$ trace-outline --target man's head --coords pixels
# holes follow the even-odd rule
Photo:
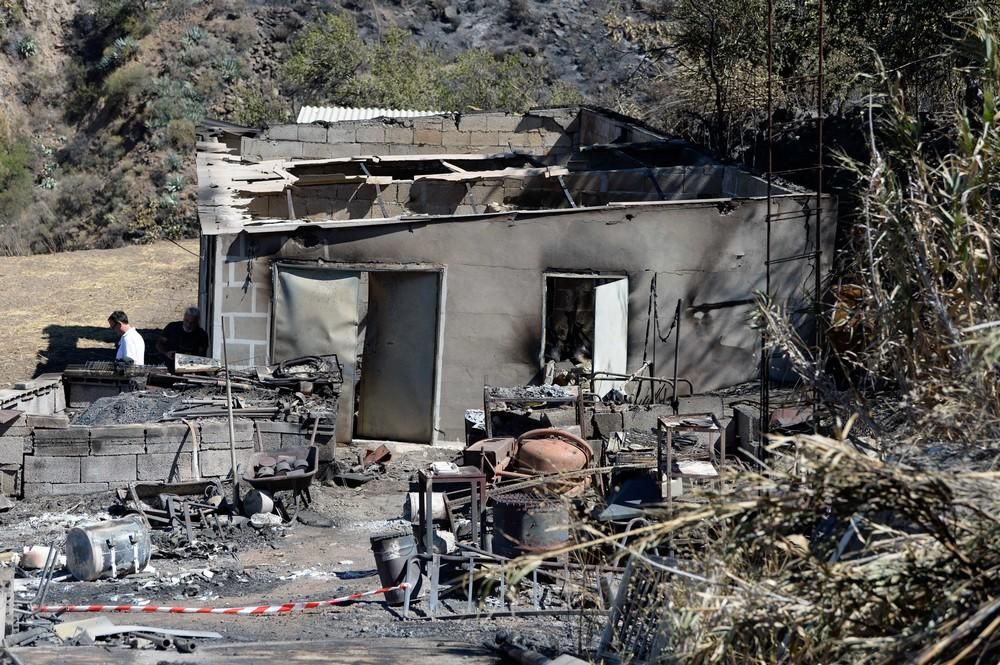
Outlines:
[[[123,335],[129,328],[129,320],[125,312],[116,309],[108,318],[109,328]]]
[[[184,311],[182,322],[183,328],[185,332],[190,332],[198,327],[199,324],[200,312],[197,307],[191,306]]]

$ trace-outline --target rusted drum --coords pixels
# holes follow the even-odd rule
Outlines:
[[[512,558],[524,554],[538,554],[563,546],[569,542],[569,527],[570,517],[567,505],[560,500],[550,499],[519,493],[495,496],[493,505],[494,528],[492,541],[493,553]]]
[[[588,466],[593,456],[592,450],[586,441],[567,432],[556,429],[541,429],[529,431],[517,439],[514,470],[523,473],[533,474],[552,473],[581,470]]]

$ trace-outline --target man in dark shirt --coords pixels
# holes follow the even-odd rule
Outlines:
[[[206,356],[208,347],[208,337],[206,332],[200,327],[199,322],[200,313],[197,307],[188,307],[184,313],[182,321],[172,322],[166,325],[156,345],[157,351],[165,357],[169,372],[175,372],[175,354],[179,353],[198,356]]]

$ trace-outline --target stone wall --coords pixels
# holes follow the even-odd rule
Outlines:
[[[192,466],[193,448],[190,428],[182,423],[149,423],[100,427],[34,427],[26,440],[30,443],[25,455],[22,493],[25,498],[104,491],[139,481],[165,482],[190,480],[194,478]],[[309,433],[302,430],[299,423],[254,421],[237,418],[234,429],[238,464],[245,463],[257,445],[263,450],[308,444]],[[203,478],[226,477],[231,468],[228,424],[226,420],[192,420],[198,434],[198,467]]]

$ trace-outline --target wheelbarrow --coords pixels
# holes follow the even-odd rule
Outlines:
[[[266,492],[274,498],[275,506],[285,522],[293,521],[297,515],[300,507],[308,507],[311,501],[309,487],[318,470],[318,448],[314,445],[310,446],[288,447],[255,453],[248,459],[246,469],[241,465],[239,471],[241,479],[248,485],[259,491]],[[260,465],[261,459],[268,458],[292,457],[306,460],[307,466],[302,470],[293,470],[285,473],[262,477],[257,477],[253,474]],[[285,502],[277,497],[276,492],[292,491],[291,512]]]

